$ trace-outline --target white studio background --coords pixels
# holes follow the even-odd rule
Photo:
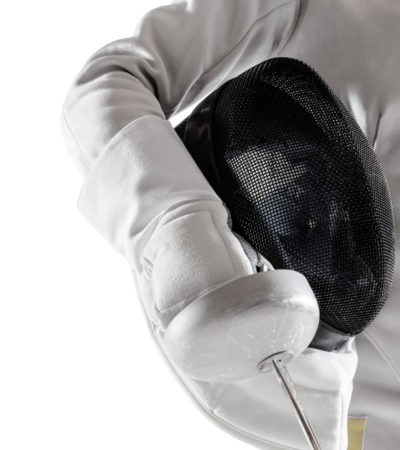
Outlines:
[[[2,147],[0,156],[1,233],[0,332],[0,450],[53,450],[204,449],[243,449],[251,447],[226,433],[205,416],[189,397],[164,361],[149,331],[139,301],[135,296],[133,281],[128,264],[77,211],[75,204],[83,181],[67,152],[62,136],[59,119],[63,102],[73,78],[92,53],[112,40],[130,36],[140,18],[149,10],[169,2],[157,0],[135,1],[114,0],[110,2],[89,0],[43,1],[3,3],[1,18],[1,133]]]

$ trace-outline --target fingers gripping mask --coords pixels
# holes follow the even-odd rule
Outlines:
[[[215,191],[222,199],[230,213],[232,230],[245,239],[277,269],[290,269],[304,275],[317,298],[320,312],[319,327],[310,346],[328,351],[340,348],[349,338],[362,332],[380,312],[390,291],[394,266],[394,219],[387,182],[377,156],[351,114],[316,72],[304,62],[290,58],[274,58],[257,65],[224,84],[200,103],[190,116],[175,129]]]

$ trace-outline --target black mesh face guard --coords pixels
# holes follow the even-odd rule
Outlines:
[[[311,346],[328,350],[336,349],[339,345],[325,340],[328,331],[344,336],[353,336],[363,331],[379,313],[389,294],[393,277],[395,253],[394,216],[387,182],[377,156],[353,117],[317,73],[305,63],[291,58],[274,58],[257,65],[226,83],[204,100],[176,130],[211,185],[230,211],[233,230],[245,238],[277,268],[297,270],[307,278],[319,302],[322,325]]]

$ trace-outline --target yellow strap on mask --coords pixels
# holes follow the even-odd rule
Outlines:
[[[363,448],[365,427],[366,426],[367,418],[365,417],[348,417],[348,450],[362,450]]]

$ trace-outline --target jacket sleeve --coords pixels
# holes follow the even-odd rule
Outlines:
[[[220,199],[212,189],[181,142],[168,119],[176,113],[198,101],[226,81],[261,61],[276,55],[290,37],[297,18],[299,0],[180,0],[152,10],[141,19],[132,36],[113,41],[98,49],[85,63],[74,79],[62,107],[61,126],[68,152],[83,176],[83,184],[77,200],[77,209],[130,264],[137,275],[151,281],[157,319],[166,325],[176,312],[202,293],[224,282],[254,272],[239,242],[227,225],[227,213]]]

